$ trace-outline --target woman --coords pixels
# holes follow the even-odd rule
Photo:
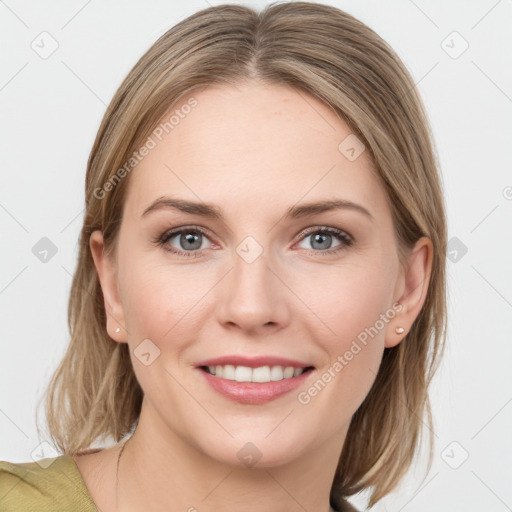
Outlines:
[[[354,510],[346,498],[368,488],[371,506],[391,491],[408,470],[420,440],[423,414],[430,418],[427,389],[442,351],[446,323],[445,276],[446,223],[439,173],[427,119],[411,77],[392,49],[370,28],[335,7],[303,2],[270,5],[260,13],[246,7],[229,5],[206,8],[175,25],[146,52],[120,86],[105,114],[89,158],[86,180],[86,211],[69,305],[70,345],[47,390],[47,417],[51,438],[63,455],[27,464],[0,463],[1,510],[58,510],[111,511],[198,510]],[[92,447],[95,442],[111,438],[115,442],[107,448]]]

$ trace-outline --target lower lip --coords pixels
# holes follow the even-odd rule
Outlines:
[[[223,396],[240,403],[256,405],[270,401],[279,397],[297,388],[308,378],[312,371],[311,369],[296,377],[263,383],[244,382],[240,382],[217,377],[198,367],[198,370],[204,377],[213,389]]]

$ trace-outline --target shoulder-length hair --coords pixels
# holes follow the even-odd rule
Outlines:
[[[109,436],[117,442],[133,429],[139,418],[143,393],[131,366],[128,344],[114,342],[107,334],[103,296],[88,242],[93,230],[102,230],[107,253],[115,249],[129,173],[119,172],[135,151],[142,146],[170,107],[198,87],[219,84],[234,85],[253,78],[269,84],[283,84],[314,96],[332,108],[365,145],[390,203],[400,261],[422,235],[431,238],[434,252],[427,300],[404,340],[393,348],[387,348],[373,386],[352,419],[331,489],[332,502],[371,487],[371,505],[391,491],[406,473],[421,443],[424,414],[432,427],[428,388],[445,343],[446,315],[445,278],[446,224],[439,167],[427,116],[410,73],[389,45],[369,27],[336,7],[306,2],[272,3],[260,12],[241,5],[219,5],[196,12],[163,34],[138,61],[118,89],[106,111],[88,159],[85,187],[85,215],[81,234],[78,260],[72,283],[68,311],[70,344],[46,391],[46,417],[51,438],[63,453],[74,454]]]

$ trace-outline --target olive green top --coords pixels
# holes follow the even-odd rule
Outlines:
[[[99,512],[91,498],[72,455],[62,455],[55,458],[45,458],[36,462],[14,463],[0,460],[0,512]]]
[[[27,463],[13,463],[5,461],[0,461],[0,512],[99,512],[87,489],[73,457],[69,455],[62,455],[55,458],[47,458]],[[334,509],[340,512],[358,512],[348,501],[342,500]]]

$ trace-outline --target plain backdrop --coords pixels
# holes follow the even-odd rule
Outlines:
[[[441,162],[449,225],[448,291],[449,295],[448,350],[432,389],[436,444],[432,468],[425,477],[423,457],[398,490],[375,506],[374,511],[512,511],[512,388],[511,384],[512,342],[512,222],[512,2],[508,0],[455,1],[393,0],[326,1],[361,19],[391,44],[411,72],[429,114]],[[43,440],[38,437],[35,421],[37,403],[68,342],[66,319],[68,295],[77,255],[77,242],[83,216],[83,187],[87,158],[102,116],[118,85],[145,50],[172,25],[200,9],[222,2],[153,0],[148,2],[82,0],[39,2],[0,0],[0,174],[0,270],[1,353],[0,362],[0,460],[31,461],[35,449]],[[37,257],[40,246],[51,247],[46,262]],[[353,502],[364,508],[365,496],[357,496]],[[243,2],[259,9],[267,2]]]

